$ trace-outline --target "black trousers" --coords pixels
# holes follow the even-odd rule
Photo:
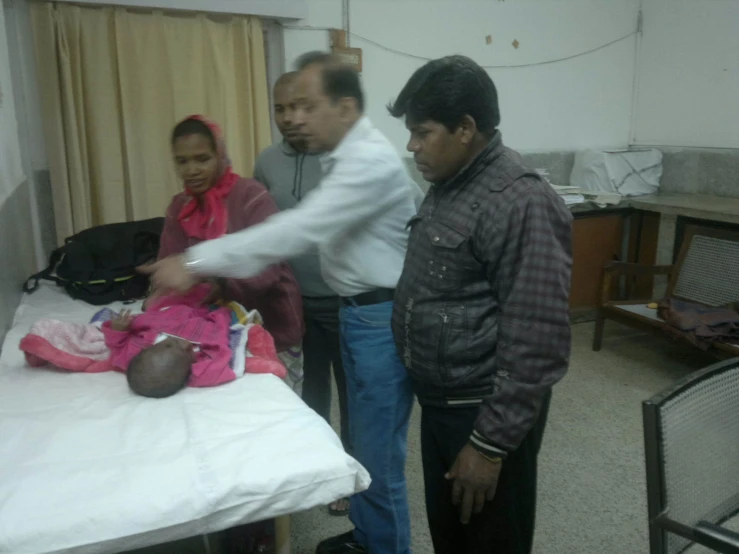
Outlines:
[[[340,350],[339,335],[339,301],[337,297],[316,298],[312,297],[303,297],[305,332],[302,345],[304,358],[304,378],[302,396],[305,403],[330,423],[330,418],[332,389],[331,384],[332,366],[339,398],[340,422],[340,434],[345,450],[351,454],[349,435],[346,383]]]
[[[537,422],[516,451],[511,453],[503,463],[494,500],[487,503],[481,513],[473,516],[468,525],[460,524],[459,509],[451,503],[452,485],[443,477],[453,464],[458,453],[468,441],[478,412],[478,408],[446,408],[424,407],[422,413],[422,457],[425,483],[427,513],[435,554],[530,554],[532,546],[535,522],[537,479],[537,457],[541,444],[551,397],[548,393]]]

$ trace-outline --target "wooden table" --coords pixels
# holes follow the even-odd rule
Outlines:
[[[587,312],[595,309],[599,301],[600,284],[604,266],[611,261],[623,261],[650,264],[654,264],[656,255],[659,225],[659,215],[634,209],[626,202],[618,206],[601,208],[584,205],[573,207],[573,228],[572,237],[573,259],[570,307],[573,313]],[[648,296],[651,291],[652,284],[650,279],[643,279],[632,284],[628,294]]]
[[[599,208],[591,204],[573,206],[573,262],[570,307],[574,314],[594,310],[598,302],[598,291],[604,265],[614,260],[651,265],[658,264],[671,264],[680,245],[683,223],[694,223],[721,228],[734,228],[739,225],[739,198],[729,198],[697,194],[660,193],[624,199],[618,206]],[[652,278],[642,277],[628,284],[628,289],[614,291],[622,298],[651,298],[653,291],[654,283]]]

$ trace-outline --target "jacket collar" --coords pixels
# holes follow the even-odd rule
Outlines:
[[[297,156],[301,154],[308,156],[315,155],[307,152],[300,152],[296,150],[293,146],[289,144],[286,140],[282,139],[283,140],[279,143],[281,151],[286,155],[292,157]]]
[[[297,150],[293,147],[284,139],[281,139],[283,140],[279,143],[280,145],[280,150],[285,154],[288,156],[295,156],[298,154]]]
[[[487,168],[496,163],[496,170],[488,173],[489,179],[486,185],[489,190],[495,192],[503,190],[525,175],[540,178],[537,173],[526,168],[518,154],[510,150],[503,145],[501,132],[497,129],[487,146],[466,166],[459,171],[456,176],[449,180],[446,184],[442,185],[443,189],[460,188],[474,179]]]
[[[443,188],[448,188],[455,187],[470,181],[482,171],[486,167],[492,163],[505,152],[505,148],[502,141],[502,135],[500,130],[496,130],[493,136],[483,150],[469,163],[465,166],[452,178],[442,185]]]

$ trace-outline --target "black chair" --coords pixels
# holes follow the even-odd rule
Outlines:
[[[644,403],[643,412],[647,481],[650,554],[678,554],[697,544],[725,554],[739,554],[739,534],[720,525],[739,513],[739,357],[715,364],[692,374]]]

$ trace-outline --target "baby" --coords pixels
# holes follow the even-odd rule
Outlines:
[[[253,311],[250,315],[240,306],[205,306],[210,287],[202,285],[184,295],[166,296],[154,300],[143,314],[134,316],[127,310],[119,314],[104,310],[93,318],[93,323],[85,325],[54,320],[41,320],[35,324],[20,345],[30,365],[39,366],[49,363],[70,371],[95,372],[114,370],[126,372],[129,386],[135,393],[152,398],[163,398],[173,395],[187,385],[197,387],[213,386],[231,381],[246,373],[272,373],[284,378],[286,371],[277,358],[272,337],[254,320],[259,316]]]
[[[132,391],[142,396],[153,398],[164,398],[174,394],[186,386],[191,376],[193,363],[197,363],[197,356],[193,343],[185,339],[172,336],[167,336],[150,346],[144,348],[128,362],[126,373],[128,384]],[[109,323],[103,325],[103,333],[106,337],[106,342],[116,342],[116,333],[127,333],[129,336],[122,339],[124,342],[131,339],[130,332],[134,319],[129,309],[117,314],[113,314]]]

